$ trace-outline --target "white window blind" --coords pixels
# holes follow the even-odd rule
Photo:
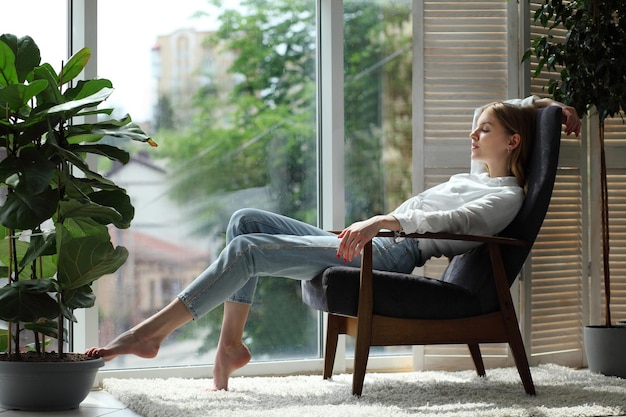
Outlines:
[[[621,114],[605,120],[605,145],[607,160],[609,200],[610,238],[610,248],[611,306],[612,321],[626,320],[626,193],[625,189],[626,177],[626,129],[625,121],[626,115]]]
[[[582,203],[580,170],[575,167],[564,168],[560,167],[558,172],[549,210],[539,235],[533,247],[528,265],[529,273],[524,278],[530,280],[530,294],[523,294],[530,297],[530,303],[523,304],[530,309],[522,313],[530,319],[530,341],[526,343],[528,352],[539,361],[544,361],[538,356],[550,354],[549,361],[578,366],[582,363],[574,363],[570,361],[582,360],[581,345],[582,313],[582,286],[583,266],[581,240],[583,235],[582,226]],[[568,355],[552,355],[568,351]]]
[[[477,1],[424,1],[423,6],[422,25],[418,29],[424,45],[421,60],[423,75],[423,137],[416,139],[422,141],[424,151],[423,166],[423,189],[447,180],[453,174],[468,171],[470,166],[470,133],[474,108],[485,103],[508,98],[508,85],[507,2],[499,0]],[[472,365],[467,355],[467,346],[424,346],[423,357],[416,360],[426,369],[461,369]],[[481,346],[487,365],[490,365],[490,357],[506,357],[506,348],[502,345]],[[447,258],[428,262],[423,273],[428,276],[440,276],[447,263]]]
[[[477,104],[507,97],[511,82],[518,82],[507,78],[511,71],[506,68],[509,57],[517,52],[517,46],[506,42],[512,39],[506,2],[488,1],[424,2],[422,33],[424,46],[422,59],[424,124],[422,141],[424,149],[423,184],[425,188],[446,180],[451,174],[469,169],[468,136],[472,112]],[[589,183],[585,139],[563,136],[557,178],[548,214],[525,267],[519,293],[520,299],[518,313],[531,363],[552,362],[572,366],[583,366],[582,326],[587,320],[585,307],[589,296],[585,283],[588,277],[589,254],[598,253],[588,248],[600,244],[592,230],[595,217],[586,217],[586,210],[598,210],[592,204],[586,191]],[[626,192],[621,191],[626,177],[626,168],[622,168],[626,146],[626,128],[619,118],[606,121],[611,208],[611,262],[613,282],[614,319],[626,318],[626,242]],[[421,362],[425,368],[457,368],[471,365],[464,346],[427,346]],[[488,366],[506,357],[506,348],[500,345],[482,347]],[[558,75],[545,73],[531,81],[531,93],[545,97],[548,78]],[[438,276],[445,267],[447,260],[439,260],[424,267],[425,275]],[[545,31],[531,22],[538,2],[530,2],[530,39]],[[529,78],[537,66],[533,59],[530,66]]]
[[[522,313],[526,327],[526,348],[531,357],[531,363],[554,362],[572,366],[581,366],[583,362],[582,339],[583,307],[583,280],[587,278],[587,261],[584,257],[583,243],[586,239],[583,217],[583,184],[587,179],[581,175],[582,147],[580,138],[562,136],[558,173],[548,213],[527,264],[522,296],[525,300]],[[548,73],[544,70],[539,77],[531,79],[531,93],[540,96],[548,96],[547,85],[549,79],[559,77],[557,72]],[[531,40],[546,33],[544,28],[534,23],[533,18],[539,3],[530,2],[530,36]],[[552,30],[552,34],[558,40],[564,37],[566,31]],[[533,56],[529,72],[533,75],[537,67],[536,60]]]
[[[560,169],[549,215],[541,237],[549,242],[556,256],[551,264],[533,265],[532,276],[532,339],[531,351],[534,356],[548,355],[552,361],[579,366],[583,364],[583,353],[582,328],[586,323],[599,324],[603,320],[594,305],[602,306],[602,300],[593,299],[598,293],[587,289],[585,283],[590,275],[593,280],[590,287],[601,286],[602,271],[600,221],[598,194],[599,178],[599,162],[593,155],[598,153],[599,135],[596,122],[587,124],[588,135],[577,139],[564,137],[562,141]],[[626,256],[626,229],[624,220],[624,209],[626,205],[626,193],[623,192],[626,172],[623,162],[626,155],[626,129],[621,116],[605,120],[605,139],[608,173],[610,232],[610,261],[613,301],[612,306],[613,320],[623,320],[626,316]],[[533,80],[533,93],[542,94],[540,87],[547,84],[547,77]],[[532,37],[545,32],[543,28],[532,25]],[[531,17],[537,8],[538,2],[532,2]],[[543,245],[536,245],[536,251],[544,253]],[[563,38],[565,31],[553,32],[558,37]],[[586,311],[585,305],[592,305],[591,311]],[[589,153],[590,165],[585,166]]]

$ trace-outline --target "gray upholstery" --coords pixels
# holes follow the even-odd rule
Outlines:
[[[405,274],[374,271],[374,314],[393,317],[433,319],[468,317],[491,312],[499,309],[493,281],[491,264],[485,244],[466,253],[454,257],[440,279],[434,279]],[[555,105],[539,110],[536,123],[537,129],[528,169],[528,191],[523,205],[515,219],[500,235],[524,240],[527,244],[523,246],[502,246],[502,253],[510,286],[514,282],[525,261],[543,222],[551,196],[557,167],[561,126],[561,109]],[[306,304],[318,310],[356,317],[358,303],[359,281],[359,268],[331,267],[310,281],[303,281],[302,286],[303,299]]]

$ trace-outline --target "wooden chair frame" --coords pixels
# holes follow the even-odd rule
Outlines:
[[[372,243],[368,242],[363,248],[360,276],[360,287],[357,317],[347,316],[328,313],[328,322],[323,375],[325,380],[332,376],[339,334],[347,334],[356,338],[352,394],[361,396],[369,354],[370,346],[418,345],[441,344],[467,344],[479,376],[485,376],[485,369],[479,346],[480,343],[508,343],[514,359],[526,393],[530,395],[536,394],[508,283],[507,276],[501,253],[501,245],[526,245],[523,240],[503,237],[464,235],[444,233],[427,233],[425,234],[402,234],[406,238],[459,240],[480,242],[487,245],[491,261],[499,306],[499,310],[492,313],[455,319],[409,319],[389,317],[373,314],[373,288]],[[390,232],[382,232],[377,236],[386,237],[395,236]]]

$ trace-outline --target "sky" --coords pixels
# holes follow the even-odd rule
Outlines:
[[[151,0],[98,0],[98,77],[110,79],[114,85],[115,91],[107,103],[131,114],[135,121],[139,122],[151,119],[155,96],[155,81],[152,77],[150,61],[151,48],[155,45],[157,36],[169,34],[180,28],[194,28],[201,31],[217,29],[218,11],[208,4],[208,0],[178,0],[174,3]],[[61,66],[61,61],[66,59],[66,0],[0,0],[0,33],[11,33],[20,36],[30,35],[40,47],[43,62],[49,62],[57,71]],[[209,17],[193,18],[193,14],[200,10],[209,13]]]

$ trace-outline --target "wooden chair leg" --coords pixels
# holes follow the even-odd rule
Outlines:
[[[361,264],[359,296],[355,353],[353,383],[353,395],[361,396],[362,392],[372,337],[373,297],[373,282],[372,243],[370,240],[363,248]]]
[[[328,379],[332,377],[333,369],[335,360],[339,334],[342,326],[342,318],[333,314],[329,313],[327,323],[327,333],[324,360],[323,378]]]
[[[353,378],[353,385],[352,394],[355,395],[360,396],[362,393],[366,371],[370,347],[370,337],[366,335],[363,337],[357,337],[355,349],[354,369]]]
[[[528,395],[536,395],[536,393],[524,347],[521,335],[517,330],[517,336],[510,337],[509,346],[513,356],[521,379],[525,390]]]
[[[526,393],[530,395],[536,395],[535,389],[530,371],[529,365],[520,331],[518,324],[517,316],[514,309],[509,287],[506,283],[506,273],[499,246],[491,243],[488,246],[493,270],[496,288],[500,305],[502,312],[507,339]]]
[[[482,377],[486,375],[483,361],[479,345],[477,344],[468,344],[469,349],[478,375]]]

